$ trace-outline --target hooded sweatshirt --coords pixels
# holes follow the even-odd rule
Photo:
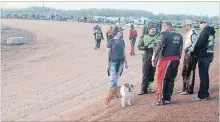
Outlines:
[[[195,45],[193,53],[195,56],[199,56],[201,57],[211,55],[214,53],[214,47],[215,33],[215,29],[212,27],[207,26],[207,27],[204,28],[201,32],[196,44]]]

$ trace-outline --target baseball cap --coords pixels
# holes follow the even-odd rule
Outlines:
[[[204,18],[200,20],[199,23],[201,24],[205,23],[209,23],[210,21],[207,19]]]
[[[184,25],[188,25],[192,24],[192,21],[188,19],[186,19]]]
[[[155,28],[156,28],[156,25],[152,23],[151,22],[148,26],[148,29]]]
[[[200,24],[207,23],[207,22],[208,21],[203,20],[199,21]]]

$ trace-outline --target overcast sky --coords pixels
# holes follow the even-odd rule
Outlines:
[[[68,10],[73,9],[78,9],[97,8],[106,8],[125,9],[144,10],[150,11],[156,14],[162,13],[167,14],[179,14],[198,15],[205,15],[212,16],[219,15],[219,2],[46,2],[45,1],[44,6],[49,7],[55,8]],[[2,2],[1,4],[2,8],[22,8],[34,6],[42,6],[43,4],[42,2]]]

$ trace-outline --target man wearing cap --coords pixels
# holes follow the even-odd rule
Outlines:
[[[197,97],[193,97],[192,101],[200,101],[207,100],[208,97],[209,99],[209,91],[208,93],[209,87],[209,70],[210,64],[213,60],[214,56],[214,46],[215,34],[215,30],[214,28],[209,26],[207,21],[200,21],[200,26],[201,32],[197,41],[197,42],[194,47],[192,54],[196,56],[198,61],[199,74],[200,80],[200,86]]]
[[[156,27],[155,25],[151,25],[148,27],[145,26],[143,29],[143,33],[142,35],[139,40],[138,49],[145,52],[142,55],[142,77],[141,92],[137,95],[142,95],[146,94],[150,92],[150,93],[154,92],[152,90],[152,84],[154,80],[155,69],[156,68],[152,66],[151,60],[153,53],[154,50],[156,46],[157,35],[156,34]]]
[[[130,53],[131,55],[135,55],[135,53],[134,48],[137,36],[137,32],[134,28],[134,27],[133,23],[130,27],[131,27],[130,33],[129,34],[129,38],[131,46],[131,50]]]
[[[106,35],[107,41],[113,38],[113,27],[111,25],[110,29],[106,32]]]
[[[187,31],[185,40],[183,45],[184,51],[184,58],[182,74],[183,82],[183,88],[180,94],[183,95],[193,94],[194,87],[195,81],[195,73],[196,65],[197,61],[195,56],[193,56],[191,52],[193,52],[194,45],[192,44],[196,44],[198,37],[198,35],[195,29],[193,28],[192,23],[190,20],[187,19],[185,20],[184,29]]]
[[[152,66],[156,67],[156,82],[157,86],[156,101],[151,104],[154,105],[161,105],[170,104],[171,102],[171,98],[173,91],[174,85],[174,81],[177,75],[179,65],[182,52],[183,38],[181,34],[177,33],[170,22],[166,22],[162,24],[162,31],[159,38],[154,52],[152,58]]]

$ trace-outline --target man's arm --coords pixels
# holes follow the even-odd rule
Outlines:
[[[161,54],[164,46],[165,44],[165,39],[164,34],[161,34],[158,40],[158,42],[156,46],[155,50],[152,57],[152,62],[155,62]]]
[[[137,35],[137,31],[135,29],[135,37],[139,36]]]
[[[110,57],[111,48],[112,44],[112,40],[109,40],[107,44],[107,55],[106,60],[107,58],[106,62],[107,60],[107,65],[109,65]]]
[[[140,37],[138,45],[138,49],[144,51],[145,51],[147,47],[145,45],[144,47],[143,37]]]
[[[193,34],[191,37],[192,43],[188,48],[188,50],[190,53],[194,51],[194,48],[196,44],[198,39],[198,35],[197,34]]]

